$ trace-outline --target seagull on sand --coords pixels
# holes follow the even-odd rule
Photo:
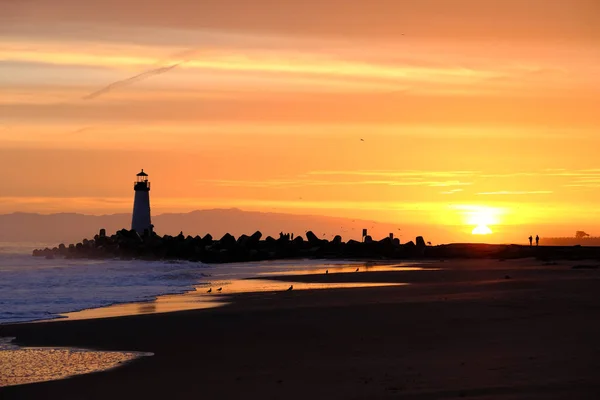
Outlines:
[[[292,291],[293,289],[293,285],[292,285],[286,290],[288,291]]]
[[[355,272],[359,272],[359,268],[358,267],[355,271]]]
[[[216,290],[219,292],[223,291],[222,290],[222,287],[221,287]]]
[[[211,288],[206,292],[208,293],[212,293],[212,288]]]

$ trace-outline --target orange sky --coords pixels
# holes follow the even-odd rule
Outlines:
[[[0,1],[0,214],[16,211],[106,213],[131,211],[133,175],[142,167],[151,174],[153,213],[218,207],[342,216],[408,223],[443,224],[468,232],[477,224],[488,224],[495,233],[487,241],[507,241],[532,233],[567,236],[579,228],[600,236],[600,132],[600,3],[594,0],[454,1],[323,0],[319,1],[220,0],[152,2],[107,0],[93,3],[76,0]],[[108,90],[88,96],[112,84],[151,70],[164,73],[110,86]]]

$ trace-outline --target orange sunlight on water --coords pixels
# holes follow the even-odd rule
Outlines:
[[[18,385],[62,379],[77,375],[101,371],[117,367],[127,362],[148,354],[129,352],[90,351],[78,349],[60,348],[16,348],[0,349],[0,387]]]

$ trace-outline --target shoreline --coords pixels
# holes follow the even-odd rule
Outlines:
[[[154,356],[114,370],[79,376],[64,380],[4,388],[3,399],[47,397],[78,398],[185,397],[195,392],[227,398],[386,398],[393,397],[429,399],[480,396],[499,398],[596,398],[600,393],[595,373],[600,366],[599,323],[595,315],[600,303],[597,294],[600,284],[600,273],[596,270],[573,270],[573,262],[545,265],[536,259],[514,261],[480,260],[448,261],[435,265],[443,269],[430,273],[426,271],[376,272],[330,274],[325,278],[339,281],[383,279],[411,283],[407,286],[238,294],[234,295],[230,304],[219,308],[133,316],[0,326],[0,336],[16,336],[18,344],[80,346],[97,349],[153,352]],[[275,278],[314,282],[323,279],[323,275],[295,275]]]
[[[211,266],[216,268],[213,274],[206,274],[204,279],[210,279],[210,281],[190,284],[188,289],[171,291],[157,295],[152,298],[140,300],[117,301],[98,306],[88,307],[61,312],[57,312],[54,316],[30,320],[5,322],[0,323],[0,327],[5,325],[50,322],[54,322],[69,319],[104,318],[108,316],[121,316],[218,307],[228,302],[226,294],[253,292],[261,292],[269,289],[257,281],[272,281],[274,286],[277,281],[282,282],[286,279],[276,279],[280,276],[316,275],[330,269],[333,274],[346,271],[354,271],[354,267],[359,267],[362,271],[383,270],[401,270],[422,269],[417,265],[426,265],[436,261],[430,260],[415,261],[393,260],[388,261],[380,260],[371,261],[357,260],[334,260],[330,263],[312,259],[301,259],[299,260],[279,260],[229,264],[227,266],[242,267],[248,270],[240,274],[246,277],[231,278],[227,276],[219,276],[218,265]],[[327,284],[326,280],[318,286],[308,287],[296,286],[296,290],[323,289]],[[202,296],[203,290],[215,286],[215,294]],[[342,283],[338,285],[334,283],[327,286],[336,287],[351,286],[351,283]],[[225,285],[223,293],[216,291],[217,287]],[[288,286],[282,287],[271,290],[285,290]],[[175,264],[185,263],[189,261],[174,261]],[[294,279],[288,279],[288,285]],[[354,286],[365,286],[358,283]],[[164,263],[164,261],[154,261],[159,263]]]

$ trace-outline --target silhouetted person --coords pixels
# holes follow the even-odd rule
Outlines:
[[[528,239],[529,239],[530,246],[532,246],[533,239],[531,235],[530,235]]]
[[[537,234],[535,239],[536,243],[536,246],[540,245],[539,244],[539,237]]]

